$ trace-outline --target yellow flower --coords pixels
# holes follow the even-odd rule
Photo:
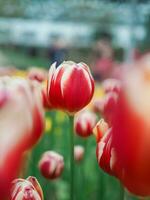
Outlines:
[[[14,74],[12,75],[15,77],[20,77],[25,78],[27,76],[27,72],[23,70],[16,70]]]
[[[94,98],[101,97],[103,97],[105,94],[103,89],[101,85],[96,85],[94,94]]]
[[[50,132],[52,128],[52,122],[51,118],[47,117],[46,117],[45,130],[45,132],[50,133]]]

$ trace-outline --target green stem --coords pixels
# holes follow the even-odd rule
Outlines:
[[[120,182],[120,200],[125,200],[126,199],[125,196],[125,192],[124,188]]]
[[[69,132],[70,136],[70,200],[74,200],[74,116],[69,116],[70,124],[70,134]]]

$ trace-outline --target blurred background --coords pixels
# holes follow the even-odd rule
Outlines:
[[[108,77],[117,77],[119,70],[124,62],[130,62],[133,60],[137,60],[143,55],[149,52],[150,48],[150,0],[57,0],[0,0],[0,67],[16,67],[24,70],[32,66],[40,67],[48,69],[51,63],[57,61],[58,64],[65,60],[72,60],[76,62],[83,61],[89,65],[96,81],[100,81]],[[40,142],[29,156],[29,163],[27,169],[26,175],[33,175],[37,177],[44,191],[45,200],[67,200],[69,197],[69,150],[68,120],[66,114],[59,112],[46,113],[46,133]],[[86,199],[93,200],[99,199],[104,200],[119,200],[119,185],[118,181],[104,173],[99,168],[96,160],[95,151],[95,138],[88,138],[86,141],[77,137],[75,143],[83,145],[86,149],[84,161],[84,165],[76,166],[76,200],[82,200]],[[37,166],[40,157],[43,152],[51,149],[55,150],[63,155],[65,159],[65,170],[61,179],[53,182],[47,181],[41,176]],[[78,178],[82,175],[82,179]]]
[[[32,65],[42,66],[48,68],[50,63],[57,61],[59,63],[63,60],[69,60],[82,61],[86,62],[93,67],[92,63],[98,61],[100,57],[107,57],[118,62],[123,61],[127,61],[148,51],[150,43],[150,39],[149,35],[150,31],[150,4],[148,0],[65,0],[0,0],[0,65],[14,65],[20,68],[25,68]]]

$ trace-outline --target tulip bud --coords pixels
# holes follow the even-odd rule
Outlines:
[[[104,118],[100,119],[98,123],[96,125],[93,130],[93,134],[95,135],[96,139],[97,142],[101,141],[100,140],[104,135],[109,128],[108,123],[104,121],[106,120],[102,119]]]
[[[42,81],[46,80],[47,76],[46,75],[46,71],[42,69],[35,67],[33,67],[29,69],[28,72],[28,78],[31,80],[35,80],[39,82],[44,82]]]
[[[83,159],[84,155],[84,147],[81,146],[81,145],[78,145],[74,146],[74,160],[78,162],[79,162]]]
[[[87,137],[91,135],[92,133],[92,131],[96,123],[97,118],[95,114],[96,113],[94,113],[90,111],[82,111],[78,113],[75,117],[74,125],[75,129],[75,130],[77,134],[78,135],[82,137]]]
[[[94,81],[89,69],[89,68],[86,64],[82,63],[78,63],[78,64],[71,61],[66,61],[68,62],[64,62],[56,68],[56,63],[55,63],[50,67],[47,87],[48,99],[50,103],[54,108],[63,110],[70,114],[73,114],[80,110],[84,107],[91,101],[94,91]]]
[[[45,178],[50,179],[55,179],[59,177],[62,173],[64,168],[64,161],[63,157],[59,154],[53,151],[46,151],[42,156],[39,162],[39,169],[41,173]]]
[[[43,200],[43,193],[40,185],[35,177],[31,177],[31,176],[26,179],[16,179],[12,182],[11,195],[11,199],[9,200]]]

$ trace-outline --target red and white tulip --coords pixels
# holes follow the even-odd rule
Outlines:
[[[48,99],[53,108],[64,110],[66,112],[70,114],[73,114],[85,107],[91,100],[94,92],[94,81],[89,69],[89,67],[84,63],[77,63],[70,61],[69,61],[61,63],[56,69],[56,63],[52,64],[49,71],[48,83],[47,87]]]
[[[74,160],[77,162],[79,162],[83,159],[84,155],[84,147],[80,145],[76,145],[75,147],[74,145]]]
[[[119,93],[121,88],[121,81],[116,79],[107,79],[103,81],[102,86],[105,92],[105,93],[114,92]]]
[[[93,130],[93,134],[95,135],[96,139],[96,140],[98,143],[107,131],[109,128],[108,124],[103,118],[101,119],[100,119],[96,125]]]
[[[11,193],[11,197],[10,200],[41,200],[45,199],[43,197],[43,192],[40,185],[35,177],[34,177],[31,176],[26,179],[15,179],[12,183]]]
[[[52,108],[52,107],[49,101],[48,100],[47,92],[45,87],[43,87],[42,90],[42,95],[43,103],[43,107],[48,110],[51,110]]]
[[[62,173],[64,168],[64,161],[63,156],[62,156],[59,154],[53,151],[46,151],[42,156],[39,162],[39,169],[41,173],[45,178],[50,179],[55,179],[61,176]]]
[[[2,77],[4,78],[0,78],[0,120],[0,157],[1,157],[0,162],[0,195],[2,199],[8,193],[8,189],[10,185],[11,180],[14,179],[19,169],[22,154],[34,144],[35,144],[41,135],[43,128],[44,119],[42,107],[42,102],[40,97],[41,93],[29,82],[23,79],[18,79],[20,78],[15,79],[7,77]]]
[[[93,129],[96,124],[97,120],[97,118],[96,114],[90,111],[85,110],[83,111],[82,111],[78,113],[77,114],[75,117],[74,125],[76,134],[82,137],[87,137],[91,135],[92,135],[92,133]]]
[[[132,69],[125,75],[123,83],[123,88],[119,100],[118,105],[114,113],[113,128],[113,145],[115,149],[117,156],[120,161],[121,166],[124,170],[123,176],[121,176],[121,180],[127,189],[131,192],[140,196],[150,196],[150,175],[149,171],[150,167],[150,59],[145,62],[141,63],[140,62],[140,66]]]

